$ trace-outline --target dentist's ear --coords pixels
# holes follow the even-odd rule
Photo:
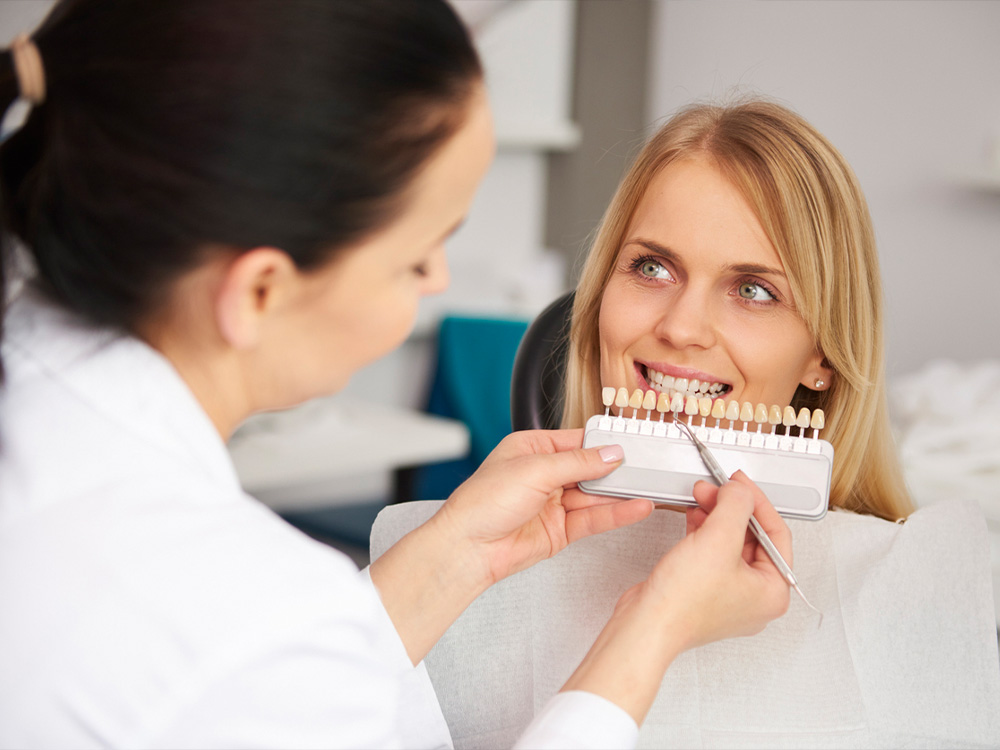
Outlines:
[[[831,386],[834,371],[825,356],[821,353],[817,352],[812,363],[807,367],[804,375],[800,382],[804,386],[810,390],[819,391],[827,390]]]
[[[232,347],[238,349],[250,349],[260,342],[262,330],[269,317],[275,313],[294,291],[299,274],[293,261],[283,250],[267,247],[261,247],[244,252],[235,258],[224,272],[215,297],[214,309],[217,327],[223,339]]]

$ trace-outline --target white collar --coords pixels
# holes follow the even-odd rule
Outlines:
[[[239,487],[239,481],[224,443],[205,411],[170,362],[155,349],[127,333],[92,325],[53,302],[38,288],[27,284],[4,314],[4,359],[13,354],[20,355],[98,412],[115,422],[134,437],[176,456],[211,481]],[[16,387],[18,372],[8,372],[9,387]]]

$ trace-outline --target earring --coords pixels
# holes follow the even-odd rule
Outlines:
[[[815,389],[817,390],[821,389],[826,385],[824,380],[818,378],[815,382]]]

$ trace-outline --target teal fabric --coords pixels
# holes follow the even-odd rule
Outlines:
[[[446,499],[460,483],[470,476],[501,439],[511,431],[510,408],[510,385],[515,353],[529,323],[521,320],[449,316],[442,320],[438,340],[437,365],[427,407],[427,412],[460,420],[466,424],[470,432],[470,453],[465,459],[426,466],[416,470],[412,486],[412,499]]]

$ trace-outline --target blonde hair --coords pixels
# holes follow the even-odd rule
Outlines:
[[[829,389],[817,392],[799,385],[792,406],[824,409],[826,417],[824,436],[835,448],[830,505],[896,521],[914,510],[902,476],[891,433],[885,388],[882,291],[875,239],[867,204],[854,173],[836,149],[804,119],[780,105],[758,99],[728,106],[696,105],[678,113],[648,141],[625,176],[600,225],[577,287],[571,330],[562,426],[578,427],[601,409],[600,349],[598,319],[602,296],[636,208],[652,178],[668,164],[689,157],[709,158],[748,201],[784,265],[798,311],[834,374]]]

